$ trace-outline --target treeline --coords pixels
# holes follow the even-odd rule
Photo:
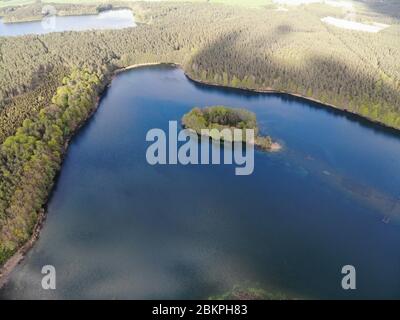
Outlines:
[[[62,74],[66,73],[65,68],[60,68],[48,73],[46,79],[46,83],[40,83],[39,86],[32,90],[18,96],[11,100],[6,108],[0,108],[0,144],[8,137],[14,134],[17,128],[20,127],[25,119],[34,117],[43,107],[49,105],[53,96],[63,77]]]
[[[3,18],[3,23],[17,23],[21,22],[42,20],[46,16],[50,14],[55,14],[59,16],[78,15],[94,15],[100,12],[113,9],[113,4],[71,4],[49,3],[41,3],[37,2],[32,4],[24,6],[12,7],[5,7],[0,9],[0,14]],[[51,7],[55,9],[54,13],[46,9],[50,9]],[[118,4],[114,7],[118,8]]]
[[[280,12],[263,9],[254,10],[221,5],[199,4],[142,3],[130,6],[145,24],[135,28],[120,30],[57,33],[38,36],[0,38],[0,264],[27,239],[47,196],[61,162],[65,141],[93,110],[94,100],[107,78],[115,69],[139,63],[158,62],[173,62],[181,64],[189,75],[200,80],[224,85],[254,89],[288,91],[317,99],[360,114],[400,129],[400,70],[398,66],[398,53],[400,49],[400,25],[393,26],[377,34],[362,33],[338,29],[322,24],[318,13],[311,7],[292,9],[288,12]],[[56,89],[66,74],[62,87]]]
[[[79,126],[84,122],[94,109],[96,99],[104,84],[103,78],[101,74],[92,70],[86,69],[82,70],[74,70],[71,75],[63,79],[63,85],[58,88],[56,93],[53,97],[51,104],[41,109],[38,115],[24,120],[22,125],[13,136],[8,137],[0,147],[0,266],[21,245],[28,239],[47,198],[60,165],[67,141]]]
[[[0,101],[6,104],[9,99],[34,88],[46,81],[46,76],[63,67],[69,68],[86,64],[103,69],[106,73],[116,68],[144,62],[176,62],[182,64],[188,74],[198,79],[224,85],[262,90],[277,90],[290,92],[313,98],[362,115],[400,129],[400,70],[398,66],[398,53],[400,49],[400,25],[396,25],[376,34],[344,30],[323,24],[320,20],[320,12],[317,7],[311,6],[292,8],[286,13],[261,8],[256,10],[211,4],[195,4],[143,3],[130,5],[134,13],[147,23],[136,28],[107,31],[70,32],[12,38],[0,38]]]
[[[259,129],[255,113],[252,112],[246,109],[232,108],[224,106],[213,106],[209,107],[201,108],[196,107],[182,117],[182,126],[194,130],[199,136],[206,134],[214,140],[235,141],[249,142],[250,139],[254,138],[254,145],[265,151],[271,150],[272,145],[272,139],[268,136],[263,136],[259,134]],[[247,129],[253,130],[253,137],[247,137]],[[234,129],[241,130],[241,134],[239,137],[235,136]],[[209,133],[204,133],[203,129],[208,129]],[[218,131],[213,131],[214,128]],[[242,140],[237,140],[239,138]]]

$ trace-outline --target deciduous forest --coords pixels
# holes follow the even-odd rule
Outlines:
[[[139,3],[127,4],[133,11],[139,24],[136,28],[117,30],[55,33],[17,37],[0,37],[0,153],[0,264],[28,239],[40,211],[45,203],[61,161],[68,139],[94,109],[95,100],[114,71],[134,64],[160,62],[180,64],[188,75],[197,80],[226,86],[264,91],[281,91],[308,97],[395,128],[400,129],[400,70],[399,66],[400,38],[400,24],[394,24],[379,33],[364,33],[336,28],[319,21],[325,14],[324,9],[317,5],[300,7],[295,10],[279,11],[266,7],[257,9],[202,3]],[[391,21],[397,17],[378,13]],[[89,7],[95,11],[99,7]]]
[[[3,143],[0,150],[0,224],[1,228],[0,241],[0,263],[6,259],[22,244],[27,240],[47,197],[62,160],[62,156],[67,146],[68,140],[75,131],[88,117],[95,108],[96,97],[103,87],[102,76],[92,70],[82,69],[73,71],[70,76],[66,77],[62,80],[63,85],[58,88],[49,105],[42,108],[38,114],[24,120],[22,126],[18,128],[15,134],[7,138]]]

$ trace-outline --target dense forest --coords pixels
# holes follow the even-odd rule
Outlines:
[[[84,65],[93,65],[111,70],[115,68],[143,62],[176,62],[181,64],[189,75],[200,80],[226,85],[253,89],[286,91],[313,98],[400,129],[400,72],[397,54],[400,48],[400,25],[394,25],[378,33],[366,33],[344,30],[324,25],[319,19],[320,9],[311,6],[285,12],[271,11],[267,9],[246,9],[228,6],[201,4],[149,4],[131,5],[136,15],[149,23],[132,29],[108,31],[72,32],[14,38],[0,38],[0,100],[4,103],[10,98],[36,87],[56,69]]]
[[[0,147],[0,263],[4,262],[16,249],[28,239],[40,211],[43,207],[61,162],[68,140],[78,127],[84,122],[94,109],[96,98],[104,85],[101,75],[92,70],[73,70],[70,76],[66,77],[62,80],[63,85],[58,88],[49,105],[41,109],[38,115],[25,119],[14,135],[8,137]]]
[[[224,106],[213,106],[209,107],[201,108],[196,107],[182,117],[182,123],[183,127],[193,130],[200,136],[205,135],[214,140],[231,143],[236,142],[252,143],[257,147],[266,151],[271,150],[272,144],[272,139],[268,136],[263,136],[259,134],[259,129],[255,113],[245,109],[232,108]],[[252,130],[252,137],[248,136],[247,130]]]
[[[129,5],[142,24],[135,28],[119,30],[54,33],[40,36],[0,37],[0,158],[0,264],[28,238],[38,214],[43,206],[60,164],[65,145],[71,134],[82,124],[93,109],[95,99],[108,79],[116,69],[134,64],[154,62],[179,63],[189,76],[197,80],[228,86],[268,91],[273,90],[289,92],[318,100],[400,129],[400,71],[398,57],[400,50],[400,25],[396,24],[378,33],[365,33],[340,29],[323,24],[319,19],[327,13],[319,6],[306,6],[287,11],[276,11],[266,8],[252,9],[202,3],[141,3]]]

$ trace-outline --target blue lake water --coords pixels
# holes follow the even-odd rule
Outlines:
[[[270,292],[281,293],[290,298],[400,298],[400,187],[400,136],[393,132],[308,101],[283,95],[259,94],[195,84],[186,78],[181,70],[168,66],[159,66],[128,71],[118,75],[102,98],[98,111],[72,142],[48,208],[48,217],[39,239],[24,261],[15,269],[8,284],[0,292],[0,298],[129,298],[138,299],[203,298],[226,292],[236,285],[259,286]],[[271,154],[257,151],[255,155],[255,172],[249,176],[234,176],[234,165],[179,165],[151,166],[146,161],[146,133],[152,128],[168,129],[168,120],[179,120],[191,107],[218,104],[247,108],[256,113],[263,134],[269,134],[284,145],[283,152]],[[54,265],[57,272],[57,289],[48,291],[41,289],[41,270],[44,265]],[[344,265],[353,265],[357,272],[357,290],[344,291],[341,287],[341,270]]]
[[[0,36],[18,36],[32,34],[42,34],[54,32],[70,31],[74,31],[110,29],[119,29],[137,26],[136,25],[131,10],[125,9],[113,10],[101,12],[97,15],[67,16],[56,16],[45,18],[41,21],[14,23],[3,23],[0,18]]]

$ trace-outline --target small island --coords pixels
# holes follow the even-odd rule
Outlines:
[[[248,300],[246,301],[253,300],[287,300],[290,298],[285,295],[279,292],[269,292],[265,290],[257,285],[253,286],[245,285],[235,285],[232,290],[219,295],[211,296],[207,300]]]
[[[232,134],[227,135],[222,134],[217,136],[211,130],[209,136],[215,140],[231,140],[233,136],[233,130],[236,129],[242,130],[241,142],[252,143],[258,148],[264,151],[279,151],[281,148],[280,144],[272,141],[271,137],[267,136],[263,136],[259,134],[259,129],[255,113],[252,112],[245,109],[236,108],[232,108],[224,106],[211,106],[203,108],[196,107],[182,117],[182,124],[184,128],[191,129],[195,131],[199,135],[204,135],[204,129],[212,130],[213,129],[217,129],[220,133],[225,129],[229,129]],[[251,142],[246,137],[246,129],[250,129],[254,130],[254,138]]]

